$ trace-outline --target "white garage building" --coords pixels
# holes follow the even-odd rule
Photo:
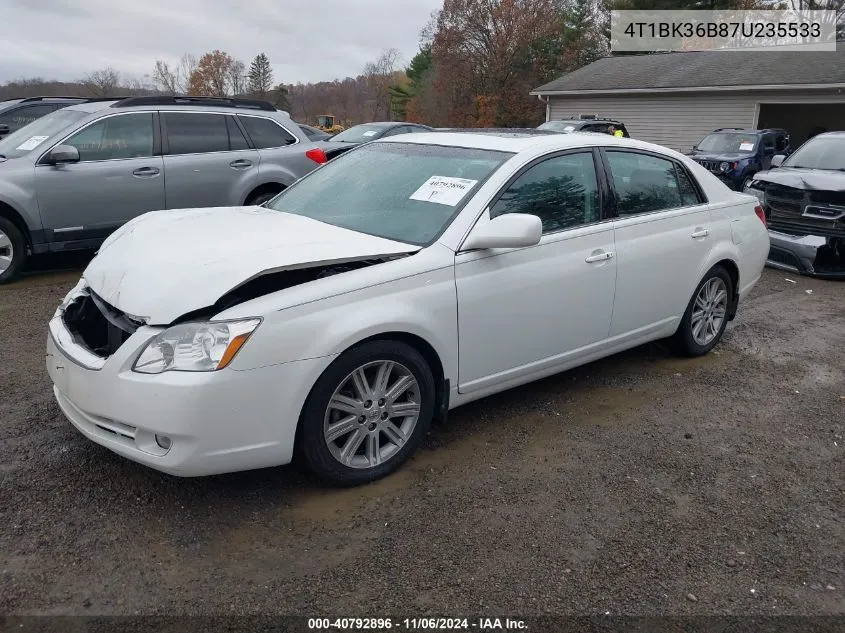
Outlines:
[[[780,127],[790,131],[793,148],[804,141],[812,128],[820,126],[828,130],[845,130],[845,44],[840,43],[837,52],[781,51],[763,50],[739,51],[678,52],[603,58],[538,88],[531,92],[546,102],[546,120],[570,119],[585,114],[616,118],[625,124],[631,136],[686,152],[706,134],[718,128],[731,127],[750,129]]]

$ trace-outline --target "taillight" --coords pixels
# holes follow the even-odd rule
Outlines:
[[[328,158],[323,150],[318,148],[314,148],[306,151],[305,153],[306,157],[319,164],[324,164],[328,162]]]
[[[764,209],[761,205],[755,205],[755,212],[758,218],[763,222],[764,226],[767,226],[767,222]]]

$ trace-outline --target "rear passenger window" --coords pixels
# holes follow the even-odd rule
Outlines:
[[[295,143],[297,139],[278,124],[271,120],[263,117],[247,116],[239,116],[240,121],[246,130],[253,143],[257,149],[261,149],[283,147]]]
[[[682,204],[684,206],[694,206],[703,203],[700,194],[692,182],[687,172],[681,166],[676,164],[676,174],[678,181]]]
[[[617,211],[620,216],[634,215],[684,206],[674,163],[669,160],[649,155],[630,152],[608,151],[607,156],[617,200]]]
[[[225,115],[205,113],[163,113],[169,145],[169,154],[174,155],[230,151],[229,135]]]
[[[592,153],[580,152],[551,158],[532,166],[507,188],[490,211],[491,218],[507,213],[520,213],[537,215],[541,218],[544,234],[599,221],[601,216],[595,168]]]
[[[226,122],[228,129],[230,145],[230,150],[242,150],[249,149],[249,146],[243,133],[234,118],[230,116],[226,116]]]

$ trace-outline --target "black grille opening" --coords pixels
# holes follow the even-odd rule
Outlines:
[[[797,257],[791,252],[775,248],[771,248],[769,254],[768,259],[773,262],[793,267],[800,270],[801,266]]]
[[[73,337],[75,342],[96,355],[105,358],[113,355],[141,324],[131,319],[121,312],[98,297],[93,292],[78,298],[67,307],[62,318],[66,327]]]

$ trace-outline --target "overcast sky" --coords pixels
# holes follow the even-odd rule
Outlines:
[[[407,63],[418,49],[420,31],[433,11],[442,6],[442,0],[2,0],[2,37],[0,41],[0,83],[28,76],[70,81],[81,78],[88,72],[110,66],[127,75],[139,78],[151,72],[157,57],[175,62],[185,51],[200,55],[217,47],[248,64],[257,53],[266,52],[272,64],[276,82],[290,83],[329,80],[357,75],[368,61],[374,60],[384,48],[397,48]]]

